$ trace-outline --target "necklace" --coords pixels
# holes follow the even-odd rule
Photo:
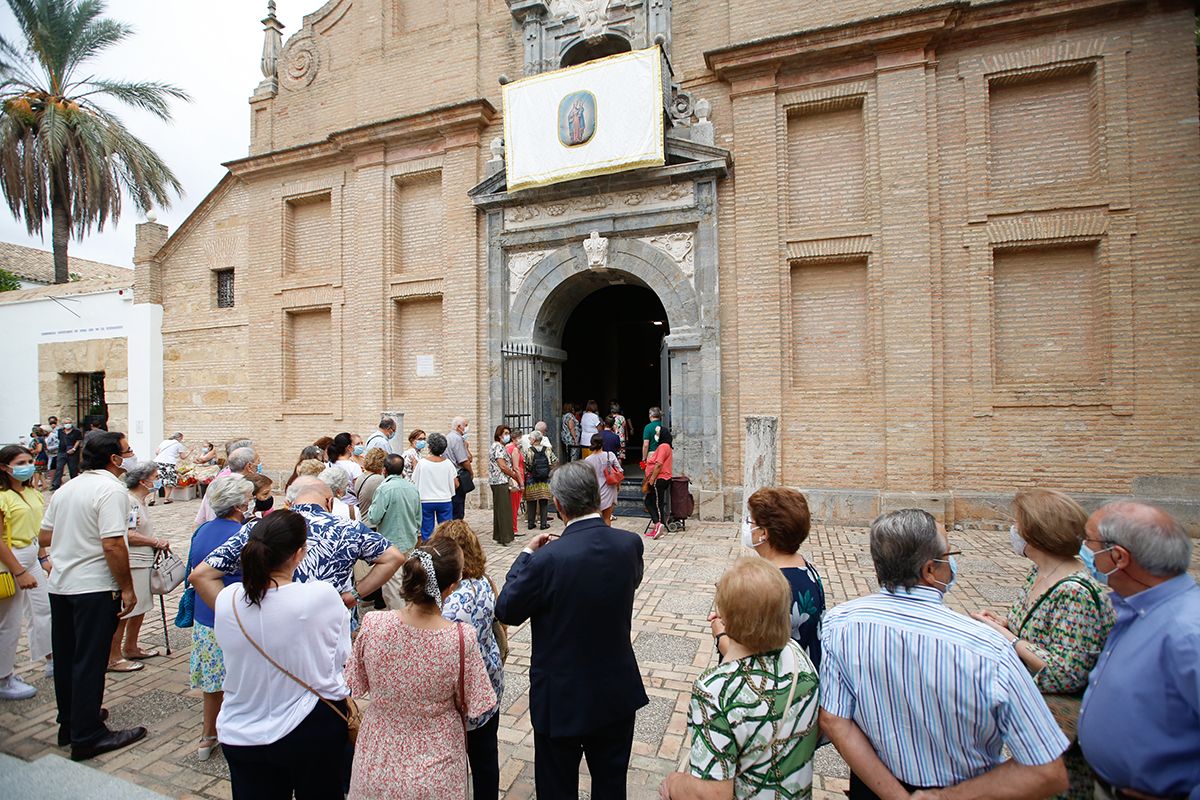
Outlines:
[[[1048,587],[1053,585],[1053,578],[1065,567],[1075,566],[1075,559],[1071,558],[1060,563],[1052,570],[1044,576],[1040,574],[1035,582],[1033,589],[1034,596],[1040,596]],[[1040,590],[1037,584],[1041,584],[1042,588]]]

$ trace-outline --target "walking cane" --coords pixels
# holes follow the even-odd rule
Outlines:
[[[164,636],[166,648],[166,655],[171,656],[171,649],[169,637],[169,629],[167,625],[167,619],[165,609],[165,595],[159,595],[160,599],[160,608],[164,631]]]

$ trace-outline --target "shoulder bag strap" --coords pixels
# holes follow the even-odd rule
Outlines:
[[[236,594],[231,600],[235,618],[244,636],[250,643],[271,665],[316,696],[327,705],[341,718],[349,724],[349,717],[340,711],[333,702],[323,697],[311,686],[285,668],[271,657],[248,633],[242,622],[237,608],[238,598]]]
[[[1026,614],[1018,628],[1017,635],[1021,636],[1026,626],[1034,614],[1051,594],[1061,585],[1067,582],[1072,582],[1077,583],[1084,587],[1089,592],[1098,609],[1102,609],[1102,604],[1099,596],[1095,589],[1072,574],[1058,581],[1039,597],[1038,599]]]

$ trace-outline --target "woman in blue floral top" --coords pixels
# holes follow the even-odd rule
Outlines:
[[[820,630],[826,606],[825,594],[819,573],[799,552],[799,548],[808,537],[810,530],[810,513],[804,495],[794,490],[783,488],[764,488],[755,492],[748,500],[749,515],[744,524],[742,538],[745,545],[754,549],[757,554],[780,569],[791,587],[793,600],[791,607],[791,638],[804,650],[815,667],[819,668],[821,659]]]
[[[486,559],[476,534],[465,521],[455,520],[439,524],[431,540],[431,544],[448,538],[458,544],[463,554],[462,576],[454,591],[443,601],[442,616],[448,620],[468,623],[474,627],[486,670],[497,698],[497,705],[482,716],[468,719],[467,750],[475,799],[497,798],[499,794],[498,733],[500,703],[504,683],[502,655],[493,627],[497,590],[485,571]]]

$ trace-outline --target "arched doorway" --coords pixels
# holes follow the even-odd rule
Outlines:
[[[664,405],[663,366],[663,340],[670,331],[666,310],[656,294],[644,285],[628,283],[600,288],[585,296],[571,312],[563,329],[562,346],[567,356],[562,366],[562,401],[579,405],[593,399],[599,403],[601,418],[607,416],[611,401],[617,401],[633,426],[635,436],[647,419],[649,407]],[[631,457],[641,452],[632,446],[628,452]]]

